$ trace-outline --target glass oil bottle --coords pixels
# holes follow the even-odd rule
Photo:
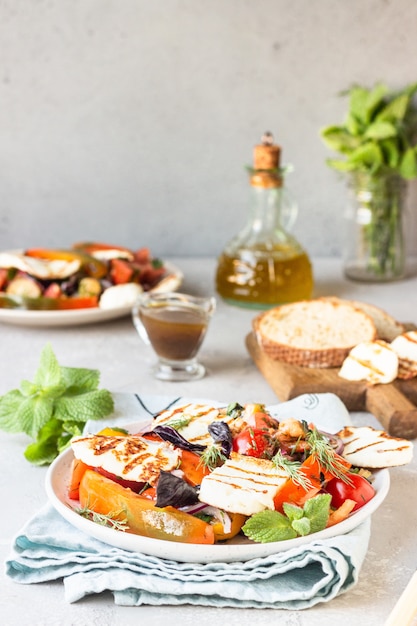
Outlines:
[[[255,146],[253,168],[250,168],[250,182],[252,198],[249,218],[245,226],[226,246],[219,258],[216,273],[216,290],[227,303],[257,309],[266,309],[277,305],[311,298],[313,289],[313,275],[311,262],[306,252],[294,237],[287,231],[295,221],[298,209],[285,187],[280,163],[281,147],[274,144],[272,133],[264,133],[261,145]]]

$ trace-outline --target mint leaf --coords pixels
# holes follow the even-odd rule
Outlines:
[[[45,389],[54,388],[61,385],[61,369],[49,343],[42,349],[39,367],[34,378],[34,384],[38,386],[41,389]]]
[[[113,397],[109,391],[97,389],[100,377],[99,371],[82,368],[72,368],[60,367],[51,347],[48,343],[42,351],[39,366],[32,383],[23,379],[20,390],[13,390],[0,397],[0,428],[11,433],[24,432],[36,440],[28,446],[24,454],[28,461],[38,465],[50,463],[60,452],[68,446],[73,436],[81,434],[86,421],[90,419],[99,419],[112,413],[114,409]]]
[[[301,518],[292,522],[292,526],[299,536],[305,536],[311,534],[312,530],[311,529],[311,522],[309,518],[305,516]]]
[[[62,376],[67,389],[67,395],[74,394],[74,395],[97,389],[100,379],[100,374],[98,370],[94,370],[83,368],[76,368],[62,367],[61,370]]]
[[[299,520],[303,517],[304,513],[304,512],[303,508],[293,504],[287,503],[283,503],[283,509],[285,514],[289,519],[291,523],[295,520]]]
[[[33,383],[26,380],[22,380],[20,386],[20,390],[22,394],[26,397],[30,397],[33,396],[39,391],[39,387]]]
[[[17,418],[17,413],[21,404],[24,399],[24,397],[19,390],[13,390],[0,397],[0,428],[7,432],[14,433],[25,432],[22,428],[20,421]]]
[[[330,494],[320,494],[308,500],[307,500],[304,506],[304,515],[310,520],[311,526],[311,533],[318,532],[326,527],[329,516],[331,498]]]
[[[91,419],[99,419],[111,413],[114,408],[114,402],[110,392],[103,390],[95,390],[79,395],[66,397],[66,395],[62,396],[55,401],[55,416],[61,420],[75,420],[85,422]]]
[[[20,430],[33,438],[36,438],[38,432],[52,416],[53,412],[53,401],[50,397],[45,399],[39,398],[24,398],[20,404],[16,413],[16,419],[20,425]]]
[[[61,431],[61,424],[58,420],[52,419],[39,431],[36,441],[28,445],[24,453],[25,458],[32,463],[36,465],[41,465],[50,464],[58,454],[57,440]]]
[[[297,532],[292,528],[289,519],[278,511],[266,510],[251,516],[245,523],[242,528],[245,535],[254,541],[262,543],[266,543],[296,538]]]

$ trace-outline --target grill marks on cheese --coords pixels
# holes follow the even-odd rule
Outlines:
[[[237,421],[234,417],[228,416],[225,409],[212,407],[208,405],[195,403],[189,403],[179,407],[175,407],[165,410],[155,417],[152,427],[159,425],[169,425],[171,421],[183,419],[188,424],[176,430],[186,439],[192,443],[196,443],[204,445],[210,445],[213,441],[211,436],[208,431],[208,426],[212,423],[218,421],[226,422],[233,431],[232,427]]]
[[[365,380],[372,384],[388,383],[393,381],[397,377],[398,371],[398,356],[388,343],[382,340],[376,340],[372,342],[363,342],[354,347],[344,361],[338,375],[345,379],[353,381],[358,380]]]
[[[395,338],[391,344],[391,346],[398,356],[399,364],[398,378],[405,379],[409,379],[417,376],[417,331],[408,331]]]
[[[161,470],[170,471],[176,468],[179,462],[179,451],[170,443],[148,440],[136,435],[116,437],[118,436],[89,435],[73,439],[71,444],[75,457],[90,466],[104,469],[108,472],[125,479],[140,482],[146,482],[152,485],[156,484]]]
[[[372,428],[368,426],[362,427],[346,427],[337,433],[343,442],[344,446],[343,457],[355,466],[374,469],[398,466],[407,464],[412,460],[413,454],[413,445],[410,441],[388,435],[385,431]]]
[[[221,466],[216,468],[208,475],[204,477],[201,484],[199,497],[201,501],[229,512],[251,515],[266,509],[274,510],[274,498],[281,487],[289,477],[286,472],[275,467],[271,461],[232,453],[230,458]]]

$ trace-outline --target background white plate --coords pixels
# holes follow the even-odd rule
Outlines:
[[[252,542],[244,537],[240,536],[221,544],[209,545],[187,544],[149,538],[104,527],[82,517],[73,510],[80,505],[77,501],[70,500],[67,495],[73,451],[69,449],[60,455],[48,469],[45,486],[49,500],[56,510],[71,524],[88,535],[115,547],[136,552],[141,552],[152,556],[184,562],[199,563],[246,561],[255,558],[262,557],[319,540],[345,534],[360,524],[380,506],[389,491],[390,480],[388,469],[376,471],[374,486],[377,492],[372,500],[342,522],[315,534],[290,540],[261,544]],[[138,423],[128,427],[124,427],[133,432],[138,431]]]
[[[73,326],[102,322],[120,318],[131,314],[132,309],[132,305],[122,306],[109,309],[91,308],[70,310],[50,311],[43,310],[39,311],[16,309],[8,309],[0,308],[0,323],[6,323],[15,325],[47,327],[69,326]],[[183,279],[183,274],[179,269],[170,263],[164,263],[168,273],[151,292],[163,292],[176,291],[181,284]]]

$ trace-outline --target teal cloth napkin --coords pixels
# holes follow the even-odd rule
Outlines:
[[[355,586],[368,546],[370,531],[370,518],[348,534],[303,545],[298,548],[243,562],[199,564],[182,563],[114,548],[82,533],[61,517],[51,506],[47,505],[30,520],[14,540],[12,553],[6,564],[6,574],[18,583],[40,583],[63,578],[66,601],[73,603],[88,595],[112,591],[116,605],[136,606],[143,605],[179,605],[186,604],[217,607],[250,608],[305,609],[331,599]]]

